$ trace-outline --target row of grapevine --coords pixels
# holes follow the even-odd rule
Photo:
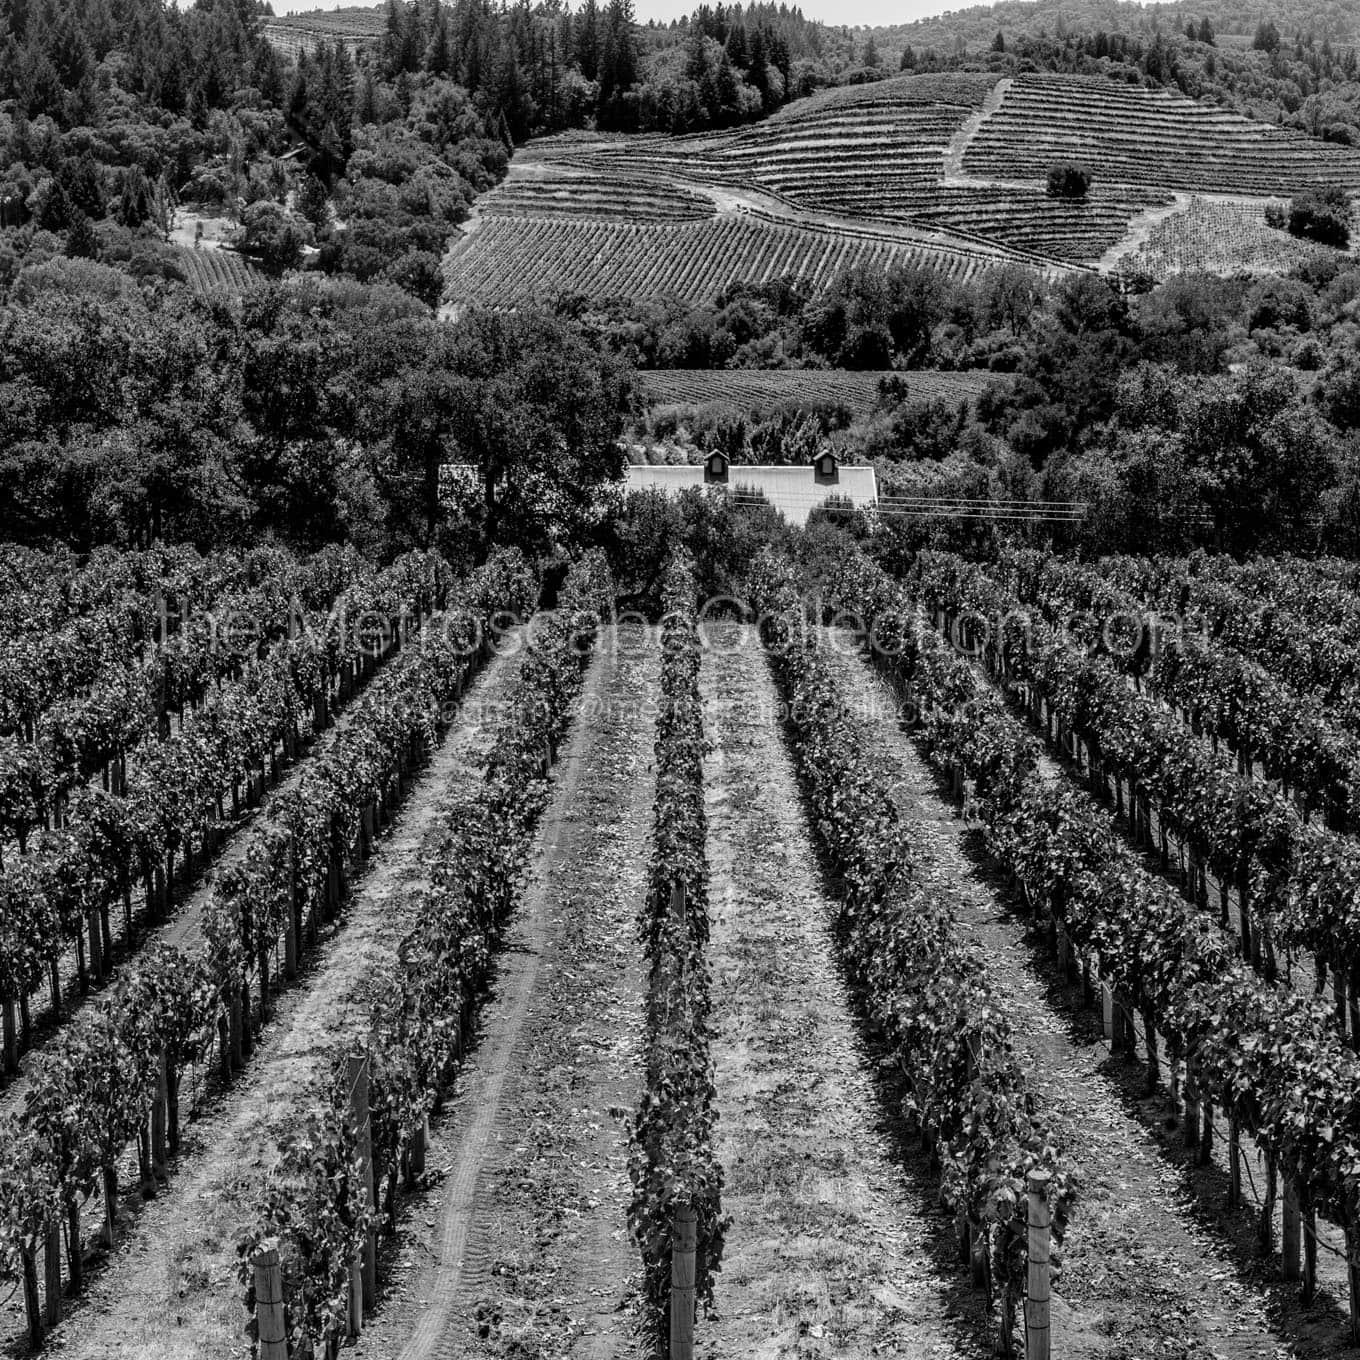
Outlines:
[[[104,669],[162,638],[168,629],[168,600],[191,599],[200,604],[249,584],[233,561],[218,555],[207,559],[181,550],[155,551],[143,554],[96,554],[87,565],[61,580],[49,576],[28,586],[12,588],[6,599],[7,646],[0,668],[0,732],[31,734],[32,724],[50,703],[92,685]],[[265,574],[281,573],[292,560],[277,550],[252,558],[252,567]]]
[[[1072,158],[1090,168],[1099,183],[1153,186],[1197,192],[1210,185],[1220,192],[1260,195],[1289,195],[1307,184],[1334,183],[1360,188],[1360,151],[1332,144],[1196,102],[1178,93],[1115,82],[1106,78],[1031,73],[1018,75],[1008,88],[999,109],[988,118],[969,143],[963,160],[966,172],[984,179],[1025,179],[1042,181],[1053,163]]]
[[[267,647],[316,625],[301,614],[305,608],[339,610],[321,628],[333,669],[345,642],[337,634],[354,623],[354,610],[367,602],[355,586],[372,572],[353,551],[326,551],[300,564],[276,553],[257,564],[249,579],[197,595],[189,613],[189,596],[167,594],[166,581],[89,617],[96,621],[78,662],[61,652],[66,629],[25,652],[18,650],[8,658],[4,674],[24,697],[26,741],[17,735],[0,737],[0,832],[16,836],[21,853],[34,826],[57,830],[66,822],[66,800],[77,785],[103,770],[105,788],[123,788],[127,753],[141,742],[170,737],[172,711],[178,714],[182,732],[186,707],[199,708],[215,682],[244,679],[252,658],[259,658]]]
[[[252,1263],[266,1245],[280,1251],[290,1354],[334,1354],[352,1313],[352,1263],[372,1253],[378,1227],[393,1231],[397,1184],[423,1166],[426,1117],[436,1106],[462,1049],[494,944],[514,902],[536,825],[550,795],[547,773],[570,718],[601,619],[612,607],[612,586],[602,558],[591,555],[572,566],[557,613],[535,627],[515,692],[498,722],[484,784],[449,810],[417,925],[398,946],[387,968],[366,982],[374,1022],[366,1043],[369,1119],[356,1118],[349,1084],[351,1045],[342,1045],[320,1064],[334,1070],[330,1100],[323,1097],[304,1130],[283,1147],[240,1248],[247,1309],[255,1306]],[[307,1092],[294,1092],[300,1109],[311,1103]],[[359,1285],[363,1303],[370,1303],[367,1286]]]
[[[1277,607],[1261,608],[1254,581],[1245,589],[1234,579],[1237,573],[1207,559],[1192,564],[1172,559],[1112,559],[1101,564],[1101,571],[1114,583],[1144,599],[1153,608],[1186,616],[1201,624],[1214,639],[1261,664],[1267,671],[1325,704],[1351,729],[1360,732],[1360,656],[1354,643],[1355,614],[1341,601],[1347,593],[1344,589],[1331,598],[1339,607],[1336,614],[1319,618],[1301,599],[1310,592],[1306,584],[1288,594]],[[1283,565],[1276,574],[1282,581],[1290,570]]]
[[[661,699],[656,746],[656,790],[649,887],[639,920],[648,958],[644,1090],[634,1124],[630,1167],[633,1189],[628,1221],[643,1258],[643,1333],[653,1355],[665,1356],[671,1331],[671,1264],[677,1211],[693,1212],[696,1223],[696,1303],[712,1304],[715,1274],[720,1270],[726,1225],[721,1207],[722,1169],[714,1150],[715,1088],[709,1045],[710,980],[705,955],[708,932],[708,880],[703,770],[704,737],[699,682],[701,650],[696,614],[698,591],[693,563],[677,555],[668,565],[663,586]]]
[[[521,610],[531,595],[532,576],[518,555],[503,555],[471,575],[450,614],[434,618],[370,687],[348,726],[314,757],[301,789],[256,832],[246,868],[225,883],[202,945],[183,949],[160,946],[144,954],[108,997],[59,1034],[36,1061],[23,1113],[0,1127],[0,1260],[5,1278],[23,1286],[33,1340],[43,1335],[36,1272],[40,1254],[46,1262],[48,1308],[61,1296],[60,1227],[64,1221],[71,1292],[82,1285],[81,1215],[86,1201],[98,1190],[103,1202],[106,1242],[115,1240],[119,1164],[127,1148],[137,1148],[145,1190],[152,1194],[177,1146],[180,1073],[221,1045],[227,1075],[268,1013],[268,959],[284,936],[285,959],[295,964],[318,922],[331,916],[352,863],[368,854],[376,817],[391,810],[407,775],[424,757],[450,716],[448,706],[487,650],[481,643],[499,609]],[[260,1010],[253,1010],[242,979],[249,976],[240,942],[244,934],[259,975]],[[283,859],[290,865],[286,879],[276,869]]]
[[[1034,705],[1042,701],[1084,748],[1093,786],[1103,790],[1113,778],[1117,804],[1122,807],[1126,785],[1131,816],[1148,822],[1150,807],[1157,806],[1164,836],[1174,836],[1190,850],[1190,884],[1198,902],[1207,903],[1207,870],[1220,877],[1225,905],[1231,883],[1238,895],[1243,954],[1271,978],[1278,969],[1276,947],[1311,952],[1321,976],[1331,967],[1340,997],[1353,987],[1360,965],[1360,845],[1314,824],[1305,824],[1277,791],[1225,769],[1172,713],[1142,694],[1132,692],[1104,659],[1067,640],[1018,598],[979,569],[945,554],[923,554],[911,578],[912,591],[946,618],[965,617],[964,634],[973,632],[973,621],[988,621],[991,635],[981,648],[996,671],[1025,686]]]
[[[942,1195],[958,1216],[962,1243],[974,1255],[975,1275],[1003,1298],[1001,1341],[1008,1352],[1016,1302],[1023,1296],[1027,1254],[1019,1213],[1031,1174],[1047,1176],[1056,1232],[1060,1238],[1074,1187],[1046,1122],[1035,1109],[1013,1046],[1004,1000],[991,990],[978,952],[967,944],[947,906],[933,899],[916,877],[913,846],[894,804],[884,798],[871,753],[877,740],[871,725],[851,713],[843,690],[808,627],[791,568],[767,550],[752,569],[748,595],[761,617],[763,637],[787,704],[792,745],[822,843],[844,886],[838,921],[847,961],[912,1090],[912,1105],[942,1170]],[[1016,787],[1033,771],[1033,744],[1021,739],[987,752],[978,743],[992,737],[986,724],[954,717],[950,733],[932,742],[932,755],[946,765],[965,764],[997,785]],[[941,704],[956,697],[957,681],[942,673]]]
[[[1198,564],[1205,573],[1219,573],[1239,589],[1258,599],[1269,601],[1314,624],[1360,624],[1360,568],[1356,563],[1333,558],[1310,560],[1285,555],[1238,564],[1233,559],[1204,557]]]
[[[1265,778],[1279,781],[1282,791],[1302,808],[1305,818],[1317,811],[1334,830],[1360,830],[1360,735],[1341,726],[1328,712],[1310,704],[1300,692],[1256,662],[1173,619],[1160,620],[1139,597],[1127,593],[1092,568],[1040,553],[1015,551],[1002,557],[1002,572],[1020,597],[1037,603],[1050,624],[1068,627],[1076,640],[1108,657],[1117,667],[1181,712],[1196,734],[1206,733],[1216,745],[1221,741],[1238,757],[1239,771],[1250,774],[1259,761]]]
[[[263,659],[246,665],[240,680],[218,683],[172,737],[143,746],[122,794],[89,787],[75,791],[64,827],[41,835],[28,853],[11,859],[0,872],[0,1002],[4,1011],[4,1069],[17,1065],[15,1009],[19,1005],[27,1029],[29,996],[48,980],[54,1015],[60,1012],[59,961],[74,944],[82,986],[86,977],[85,941],[88,935],[90,970],[98,981],[111,967],[111,910],[122,900],[126,941],[132,938],[134,885],[145,884],[147,916],[155,918],[166,908],[178,861],[185,882],[192,876],[195,854],[209,855],[227,833],[227,797],[238,812],[243,785],[249,802],[277,774],[280,760],[296,757],[306,737],[329,724],[333,704],[348,697],[401,642],[401,631],[443,588],[442,564],[429,554],[409,554],[377,577],[362,578],[346,595],[346,607],[303,636],[282,639]],[[329,621],[345,636],[332,636]]]
[[[239,577],[243,558],[235,554],[201,555],[192,548],[181,545],[127,552],[107,547],[96,548],[82,563],[69,549],[39,550],[16,544],[0,545],[0,623],[10,641],[22,635],[50,633],[99,607],[113,603],[129,592],[153,596],[158,586],[167,593],[196,595],[221,588]]]
[[[1081,964],[1085,981],[1112,987],[1115,1046],[1133,1051],[1132,1015],[1143,1016],[1151,1087],[1159,1080],[1158,1035],[1166,1039],[1174,1080],[1183,1064],[1186,1113],[1203,1158],[1209,1157],[1214,1107],[1229,1118],[1230,1195],[1240,1201],[1241,1137],[1249,1133],[1267,1158],[1269,1200],[1258,1224],[1263,1248],[1272,1245],[1275,1190],[1281,1175],[1303,1226],[1305,1296],[1313,1290],[1318,1214],[1344,1227],[1351,1252],[1360,1249],[1360,1114],[1352,1097],[1360,1078],[1360,1059],[1340,1042],[1324,1002],[1276,987],[1231,959],[1231,943],[1211,921],[1185,904],[1130,851],[1108,812],[1090,797],[1034,771],[1031,739],[980,675],[931,625],[918,598],[852,549],[822,583],[828,606],[852,612],[868,628],[875,657],[922,716],[922,735],[937,760],[967,776],[978,787],[990,851],[1020,883],[1025,899],[1056,935],[1060,959]],[[1352,1274],[1352,1335],[1360,1340],[1360,1281]]]

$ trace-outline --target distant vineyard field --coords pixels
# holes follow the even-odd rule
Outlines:
[[[803,404],[809,407],[843,405],[855,416],[865,415],[877,405],[881,382],[886,378],[905,380],[910,398],[974,401],[994,374],[986,373],[923,371],[903,373],[839,370],[719,370],[673,369],[640,371],[637,375],[638,388],[650,404],[656,406],[722,405],[745,413]]]
[[[1119,270],[1145,273],[1159,280],[1178,273],[1201,271],[1222,273],[1237,270],[1253,272],[1285,272],[1313,256],[1332,253],[1328,248],[1297,239],[1285,231],[1267,226],[1262,203],[1218,202],[1195,198],[1182,210],[1159,222],[1139,248],[1119,259]]]
[[[932,204],[914,211],[911,220],[937,222],[954,230],[990,239],[1014,248],[1079,264],[1100,258],[1126,236],[1130,219],[1147,208],[1171,204],[1172,195],[1150,190],[1096,187],[1083,202],[1056,200],[1037,188],[947,185],[937,190]]]
[[[825,91],[789,106],[767,121],[722,134],[672,139],[650,138],[602,144],[573,159],[577,165],[607,165],[653,178],[679,174],[687,178],[754,187],[783,197],[798,205],[831,212],[868,216],[908,213],[933,201],[951,142],[995,83],[995,77],[958,75],[949,77],[900,77],[873,84]]]
[[[1020,75],[1006,91],[998,109],[983,123],[965,151],[964,171],[981,178],[1042,180],[1055,161],[1078,160],[1089,168],[1098,184],[1129,184],[1195,192],[1288,195],[1309,184],[1336,183],[1360,190],[1360,150],[1333,145],[1196,102],[1178,94],[1117,83],[1100,77]]]
[[[935,268],[951,278],[969,279],[1010,259],[1005,252],[984,247],[970,252],[881,235],[798,226],[748,213],[729,213],[701,222],[657,225],[550,218],[485,217],[477,228],[456,240],[444,261],[446,302],[506,307],[570,293],[596,298],[672,297],[691,302],[706,300],[734,282],[796,277],[824,284],[841,270],[858,265],[884,267],[892,261]]]
[[[240,295],[261,281],[264,277],[254,265],[233,250],[178,247],[175,251],[175,260],[184,271],[189,285],[199,294],[222,293]]]
[[[311,51],[321,42],[341,42],[352,51],[379,38],[384,31],[385,13],[382,6],[371,8],[338,9],[330,11],[313,11],[269,19],[264,26],[265,39],[280,52],[295,58],[301,51]]]
[[[690,190],[656,180],[622,174],[594,173],[589,171],[520,175],[512,169],[511,176],[482,198],[478,207],[484,216],[556,216],[630,219],[644,221],[672,221],[697,220],[712,216],[716,209],[714,201]]]

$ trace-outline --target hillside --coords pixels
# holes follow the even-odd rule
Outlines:
[[[876,30],[891,47],[906,45],[952,52],[960,42],[972,51],[989,45],[997,32],[1061,34],[1088,30],[1139,36],[1183,31],[1187,23],[1207,20],[1218,36],[1251,36],[1261,21],[1273,22],[1283,34],[1313,33],[1319,41],[1360,42],[1360,9],[1342,0],[1255,0],[1247,6],[1236,0],[1174,0],[1170,3],[1135,4],[1132,0],[1002,0],[994,5],[976,5],[929,18]]]
[[[1266,208],[1310,185],[1337,184],[1360,191],[1360,151],[1257,122],[1172,93],[1090,77],[1029,73],[1014,78],[964,72],[911,75],[821,91],[752,126],[688,137],[604,137],[581,133],[533,142],[513,159],[507,180],[477,201],[474,220],[445,257],[446,300],[454,306],[556,295],[709,298],[731,282],[799,274],[820,283],[848,264],[892,259],[926,263],[960,279],[1001,264],[1021,264],[1054,275],[1076,268],[1118,269],[1127,256],[1165,276],[1183,259],[1208,261],[1223,271],[1269,268],[1298,256],[1298,242],[1266,224]],[[1049,167],[1077,159],[1095,175],[1092,189],[1082,202],[1051,198],[1045,190]],[[1145,248],[1153,230],[1175,242],[1175,248]],[[1239,256],[1234,242],[1252,238]],[[1222,210],[1202,211],[1205,198]]]

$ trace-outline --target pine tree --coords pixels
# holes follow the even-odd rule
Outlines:
[[[66,242],[65,252],[68,257],[98,260],[100,255],[100,243],[91,220],[84,212],[77,209],[73,212]]]
[[[436,75],[449,76],[453,70],[453,53],[447,18],[441,10],[424,57],[424,69]]]
[[[866,38],[863,53],[863,65],[868,68],[877,68],[879,61],[878,51],[871,31]]]
[[[576,34],[576,52],[577,64],[586,80],[595,80],[599,76],[601,51],[599,11],[596,0],[586,0],[575,22]]]
[[[142,168],[134,165],[124,173],[122,188],[116,219],[123,225],[131,229],[139,228],[149,217],[151,209],[151,186]]]
[[[733,66],[743,68],[748,64],[748,47],[746,30],[744,24],[739,21],[731,25],[726,41],[725,48],[726,54]]]
[[[691,24],[689,34],[686,41],[686,63],[685,72],[686,78],[698,84],[704,79],[708,72],[709,66],[706,48],[706,38],[701,28],[696,24]]]

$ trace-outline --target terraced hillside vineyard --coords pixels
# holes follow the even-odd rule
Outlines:
[[[951,277],[972,277],[988,266],[1015,262],[1053,275],[1076,268],[1139,269],[1159,277],[1189,269],[1257,269],[1302,257],[1305,249],[1263,224],[1267,204],[1320,183],[1360,190],[1360,150],[1261,124],[1167,91],[1123,85],[1101,77],[952,73],[901,76],[818,92],[749,127],[681,136],[601,137],[579,132],[536,140],[516,154],[506,181],[476,204],[476,220],[445,259],[446,300],[455,306],[570,294],[705,300],[733,281],[801,275],[820,285],[836,265],[890,258],[929,264]],[[1054,198],[1045,188],[1049,169],[1067,159],[1083,162],[1095,178],[1089,193],[1077,200]],[[844,243],[844,251],[817,250],[828,237]]]

